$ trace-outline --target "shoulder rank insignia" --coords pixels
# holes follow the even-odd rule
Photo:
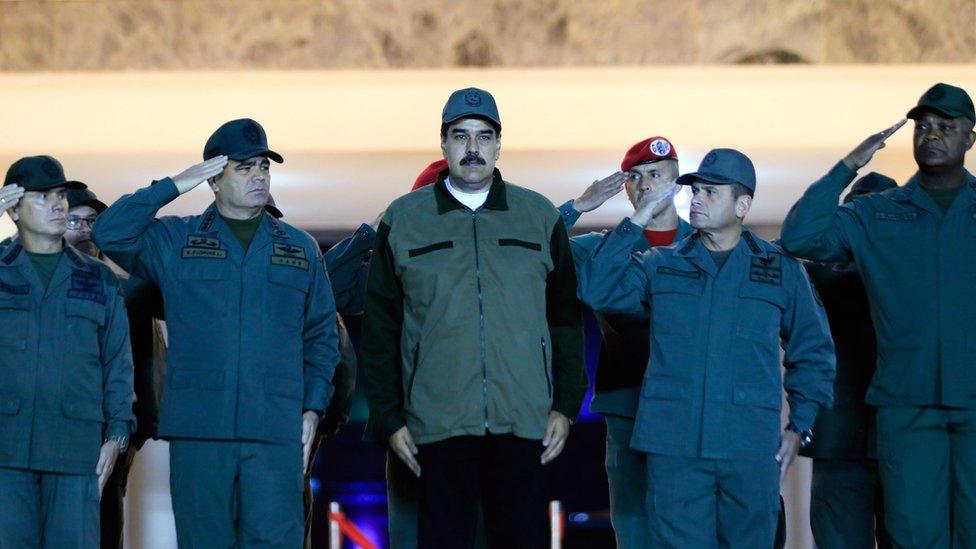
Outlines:
[[[106,299],[102,279],[95,273],[79,269],[72,269],[69,288],[67,294],[69,298],[86,300],[96,302],[100,304],[106,304]]]
[[[750,267],[750,281],[775,285],[782,285],[782,258],[780,254],[773,252],[768,252],[766,257],[752,257]]]

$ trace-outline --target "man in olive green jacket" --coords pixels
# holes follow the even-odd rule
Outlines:
[[[501,126],[493,98],[486,91],[471,88],[453,93],[442,115],[441,144],[450,172],[433,184],[392,202],[379,226],[366,295],[362,363],[371,422],[381,438],[420,477],[419,547],[470,547],[474,542],[479,498],[490,547],[542,547],[548,543],[543,465],[560,454],[586,388],[582,349],[581,307],[576,297],[577,280],[563,222],[551,203],[536,193],[505,182],[494,166],[500,151]]]
[[[965,153],[976,143],[974,104],[964,89],[940,83],[928,90],[907,116],[915,120],[913,143],[918,172],[905,185],[837,207],[839,195],[905,120],[865,140],[809,189],[790,212],[783,226],[782,245],[791,253],[814,261],[854,262],[863,280],[875,325],[878,350],[877,368],[865,401],[877,407],[878,455],[885,500],[886,525],[895,547],[976,547],[976,340],[976,289],[971,282],[976,259],[976,180],[964,167]]]

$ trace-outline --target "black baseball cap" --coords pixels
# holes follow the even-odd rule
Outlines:
[[[708,152],[701,162],[698,171],[680,176],[675,182],[680,185],[690,185],[700,180],[711,184],[724,185],[739,183],[755,193],[756,185],[756,175],[753,163],[747,156],[738,150],[725,148],[718,148]]]
[[[107,205],[98,199],[91,189],[69,189],[67,195],[68,204],[70,208],[81,206],[88,206],[94,209],[99,215],[107,209]]]
[[[59,187],[64,187],[68,189],[85,189],[86,185],[78,181],[67,181],[61,163],[55,158],[45,155],[34,156],[23,157],[12,164],[6,174],[4,185],[17,185],[28,191],[43,191]]]
[[[249,118],[228,121],[217,129],[208,140],[205,146],[203,155],[204,161],[224,154],[229,158],[236,161],[243,161],[256,156],[262,156],[279,163],[283,163],[283,156],[269,149],[266,132],[260,124]]]
[[[442,112],[442,125],[446,125],[463,118],[481,118],[491,123],[497,131],[501,131],[501,124],[495,100],[489,92],[478,88],[471,87],[454,91],[446,102]]]
[[[916,119],[925,112],[933,112],[949,118],[965,117],[976,124],[976,113],[972,99],[964,89],[944,83],[938,83],[933,86],[919,99],[918,104],[907,113],[906,118]]]

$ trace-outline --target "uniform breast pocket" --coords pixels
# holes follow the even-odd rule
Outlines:
[[[176,298],[174,308],[167,303],[166,313],[169,321],[170,316],[187,323],[197,322],[202,323],[212,322],[222,317],[231,298],[230,289],[231,266],[224,259],[182,259],[177,269],[178,288],[174,294]]]
[[[31,305],[29,297],[25,295],[19,296],[0,294],[0,343],[0,348],[22,350],[26,349],[26,341],[30,320],[30,313]]]
[[[676,274],[659,269],[651,284],[651,308],[653,319],[652,330],[655,336],[664,336],[671,335],[689,337],[693,334],[695,313],[704,293],[704,281],[699,270],[683,270]]]
[[[267,304],[270,315],[276,321],[292,329],[300,328],[304,319],[306,298],[309,287],[309,272],[285,266],[269,266],[267,274],[268,284]]]
[[[68,298],[65,308],[66,328],[66,340],[70,342],[67,351],[78,355],[97,358],[100,354],[99,338],[100,332],[106,324],[106,306],[92,301]]]
[[[904,240],[922,237],[922,229],[917,222],[918,218],[917,212],[875,212],[875,233],[879,239],[897,239]]]

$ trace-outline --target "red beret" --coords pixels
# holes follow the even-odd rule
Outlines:
[[[435,183],[441,171],[448,169],[448,164],[446,160],[441,159],[431,163],[418,175],[411,190],[416,190],[425,186]]]
[[[632,146],[627,152],[621,164],[621,171],[625,172],[631,169],[635,165],[659,161],[665,159],[678,159],[676,150],[669,140],[660,136],[655,136],[639,142]]]

